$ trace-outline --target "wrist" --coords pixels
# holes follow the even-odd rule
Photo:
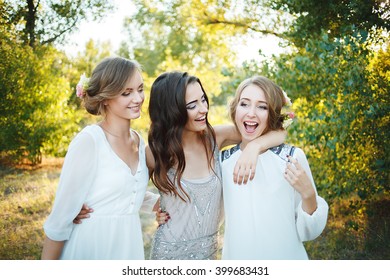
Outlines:
[[[310,188],[307,188],[307,190],[301,193],[301,196],[303,200],[312,200],[316,198],[316,194],[313,188],[312,187],[308,187]]]
[[[251,149],[252,152],[253,150],[253,153],[259,154],[265,151],[266,150],[266,146],[265,148],[260,142],[262,142],[258,140],[254,140],[250,142],[249,142],[247,146]]]

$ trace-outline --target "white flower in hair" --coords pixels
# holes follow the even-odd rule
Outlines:
[[[284,100],[285,98],[285,103],[287,106],[291,106],[292,104],[291,99],[288,97],[286,92],[284,91],[283,90]]]

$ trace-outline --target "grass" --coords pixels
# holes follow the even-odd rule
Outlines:
[[[45,159],[42,164],[37,167],[32,168],[27,165],[19,166],[11,168],[0,165],[0,260],[33,260],[40,259],[44,237],[43,224],[50,212],[54,199],[63,161],[63,159]],[[143,229],[145,245],[145,257],[149,257],[150,245],[157,224],[154,220],[154,215],[141,213],[141,217]]]
[[[311,259],[330,260],[390,260],[390,199],[388,195],[375,198],[357,209],[357,199],[351,199],[334,201],[330,206],[327,226],[321,236],[314,240],[306,243],[305,245]]]
[[[44,235],[42,227],[49,213],[54,198],[62,164],[62,159],[44,159],[42,164],[33,168],[27,165],[12,167],[0,166],[0,260],[31,260],[40,259]],[[357,199],[340,200],[329,202],[330,208],[327,226],[322,235],[315,240],[305,243],[310,259],[335,260],[341,259],[350,260],[365,259],[369,260],[390,259],[390,195],[383,195],[360,207],[356,207]],[[151,241],[157,225],[154,219],[154,215],[141,214],[144,238],[145,257],[149,258]]]

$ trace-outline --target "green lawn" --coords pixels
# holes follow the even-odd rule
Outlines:
[[[42,226],[51,208],[61,169],[62,159],[45,159],[42,165],[35,168],[25,167],[21,168],[0,166],[0,259],[7,260],[18,260],[39,259],[44,235]],[[349,201],[342,200],[331,203],[327,227],[321,236],[315,240],[306,243],[306,248],[311,259],[390,259],[390,197],[386,195],[378,198],[371,203],[366,205],[364,209],[357,211],[351,207]],[[144,235],[145,257],[149,258],[150,244],[157,224],[154,220],[154,215],[141,214]]]

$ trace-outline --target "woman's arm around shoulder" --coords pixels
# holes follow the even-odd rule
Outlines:
[[[223,125],[219,125],[213,126],[216,136],[216,141],[219,148],[220,149],[222,149],[227,146],[237,144],[241,142],[241,136],[240,134],[234,125],[230,124],[225,124]]]
[[[287,133],[285,130],[278,130],[276,131],[270,131],[253,140],[246,145],[237,161],[233,172],[233,176],[234,182],[239,184],[243,183],[246,184],[248,180],[253,180],[255,175],[257,162],[259,154],[271,148],[282,144],[285,140]]]

